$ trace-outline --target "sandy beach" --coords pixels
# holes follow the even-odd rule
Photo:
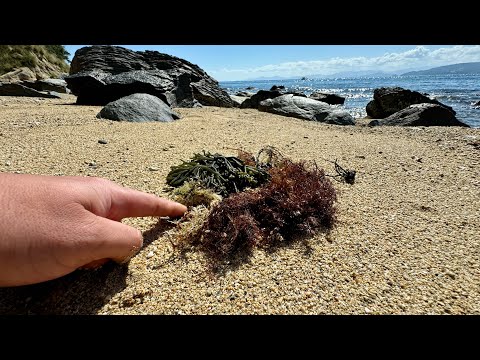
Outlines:
[[[250,109],[208,107],[189,109],[175,109],[183,118],[172,123],[130,123],[96,119],[100,106],[76,106],[74,95],[63,95],[62,99],[0,97],[0,171],[62,176],[71,175],[104,177],[125,186],[166,197],[165,179],[170,167],[203,150],[235,155],[237,147],[255,153],[265,145],[272,145],[294,160],[314,160],[330,174],[334,173],[333,165],[324,159],[337,160],[342,166],[358,171],[355,184],[333,183],[338,192],[338,223],[329,234],[321,233],[302,242],[290,244],[270,253],[257,249],[250,261],[219,275],[211,275],[202,254],[194,249],[182,255],[174,250],[164,234],[172,225],[151,217],[123,220],[144,232],[145,246],[127,265],[108,264],[95,271],[80,270],[59,279],[36,285],[0,289],[0,314],[480,314],[480,129],[428,127],[368,127],[361,121],[355,126],[328,125],[269,114]]]

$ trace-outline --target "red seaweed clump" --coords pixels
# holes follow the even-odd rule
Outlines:
[[[296,163],[284,157],[280,163],[268,170],[271,176],[267,183],[256,189],[233,194],[219,203],[214,207],[200,230],[201,238],[200,247],[212,261],[221,261],[230,259],[241,253],[249,255],[254,247],[271,248],[285,242],[295,240],[299,235],[311,234],[322,228],[327,229],[333,227],[335,220],[335,210],[336,192],[330,180],[326,177],[323,169],[319,169],[315,164],[310,166],[304,161]]]

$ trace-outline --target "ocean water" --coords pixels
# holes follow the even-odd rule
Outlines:
[[[333,92],[346,98],[343,108],[355,118],[367,116],[365,108],[368,102],[373,99],[373,92],[375,88],[397,86],[407,89],[425,93],[443,103],[452,107],[457,113],[457,118],[473,127],[480,128],[480,108],[473,105],[480,100],[480,74],[478,75],[431,75],[376,77],[346,78],[278,80],[238,81],[219,82],[221,86],[230,94],[234,94],[238,91],[244,91],[248,86],[256,89],[246,91],[255,92],[261,89],[268,90],[274,85],[283,85],[289,90],[301,91],[308,95],[315,91]]]

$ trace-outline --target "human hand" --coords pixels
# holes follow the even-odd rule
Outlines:
[[[149,216],[181,216],[187,209],[184,205],[146,193],[123,187],[105,179],[90,177],[65,177],[2,173],[0,177],[0,203],[2,207],[0,215],[0,286],[13,286],[31,284],[49,280],[68,274],[81,267],[96,267],[111,259],[120,263],[128,261],[142,246],[143,242],[142,234],[139,230],[120,222],[123,218]]]

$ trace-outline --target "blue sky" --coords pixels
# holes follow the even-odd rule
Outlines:
[[[246,80],[256,78],[281,76],[286,77],[299,77],[313,75],[329,75],[342,72],[367,71],[400,72],[404,71],[428,68],[456,63],[480,61],[480,45],[469,46],[457,45],[324,45],[164,45],[118,45],[137,51],[154,50],[176,56],[187,60],[198,65],[218,81]],[[70,52],[72,58],[76,50],[87,45],[66,45],[66,49]]]

